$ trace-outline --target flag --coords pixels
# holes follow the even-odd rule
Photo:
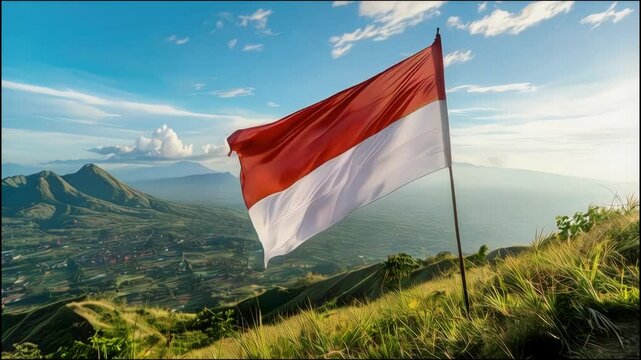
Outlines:
[[[433,44],[412,56],[369,79],[272,123],[236,131],[226,139],[231,150],[237,153],[241,165],[240,180],[243,195],[251,220],[264,249],[265,267],[271,258],[289,253],[305,241],[340,221],[356,209],[368,204],[421,177],[451,165],[443,60],[440,38],[438,34]]]

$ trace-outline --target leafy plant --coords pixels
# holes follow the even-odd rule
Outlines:
[[[389,255],[387,260],[384,264],[383,270],[384,272],[384,278],[385,282],[394,281],[398,282],[399,289],[400,287],[400,281],[406,278],[416,269],[420,266],[418,262],[409,255],[404,253]]]
[[[565,215],[556,217],[556,224],[559,231],[558,235],[562,240],[566,240],[575,236],[579,233],[589,231],[595,223],[600,221],[607,217],[610,212],[609,210],[602,207],[594,206],[595,205],[589,207],[587,213],[576,212],[571,218]]]

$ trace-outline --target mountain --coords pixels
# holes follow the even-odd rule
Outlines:
[[[93,164],[87,164],[75,173],[60,176],[51,171],[43,171],[27,176],[15,176],[2,179],[2,218],[30,219],[43,228],[67,227],[71,224],[91,226],[97,222],[114,224],[124,221],[120,216],[143,218],[196,216],[207,213],[198,208],[176,204],[166,200],[162,200],[137,190],[120,181],[103,169]]]
[[[183,177],[185,176],[215,173],[215,171],[197,162],[185,161],[181,161],[170,165],[129,168],[122,168],[110,170],[112,174],[123,181],[130,182],[160,179],[165,178]]]
[[[153,198],[145,194],[135,191],[111,176],[103,170],[92,164],[88,164],[75,173],[61,177],[52,171],[44,171],[28,176],[15,176],[2,179],[2,194],[3,214],[28,215],[30,210],[39,209],[41,215],[43,210],[51,216],[40,216],[45,219],[53,216],[57,213],[82,213],[86,211],[112,211],[118,213],[127,213],[127,207],[132,207],[150,209],[170,209],[171,205],[165,201]]]
[[[43,216],[46,218],[52,216],[56,210],[72,208],[90,208],[98,210],[102,210],[108,208],[108,204],[100,200],[87,195],[79,191],[67,182],[61,177],[50,171],[41,171],[39,173],[27,176],[19,176],[9,177],[2,180],[2,216],[11,214],[16,215],[24,215],[28,216],[33,210],[39,210],[51,216]]]
[[[117,205],[141,208],[151,208],[161,210],[167,210],[172,207],[164,201],[155,198],[136,190],[121,182],[104,170],[93,164],[87,164],[75,173],[66,175],[62,177],[68,183],[75,188],[85,194]]]
[[[133,186],[145,192],[163,199],[195,203],[212,203],[228,205],[235,205],[239,206],[243,205],[239,179],[228,172],[199,175],[132,182]]]

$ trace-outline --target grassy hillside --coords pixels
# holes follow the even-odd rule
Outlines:
[[[59,348],[55,356],[64,357],[96,356],[100,351],[100,357],[155,358],[449,358],[545,357],[614,358],[639,357],[639,210],[637,201],[631,201],[620,209],[591,208],[588,212],[569,217],[558,217],[558,233],[538,237],[529,248],[490,254],[493,262],[486,262],[487,257],[467,257],[477,265],[468,272],[471,312],[468,319],[463,308],[459,275],[453,270],[440,272],[430,282],[426,276],[402,266],[384,276],[387,285],[397,283],[401,288],[372,299],[337,303],[313,304],[307,308],[298,301],[299,313],[272,315],[275,311],[288,309],[288,302],[306,292],[315,300],[324,294],[333,299],[356,281],[365,282],[377,276],[384,265],[373,266],[297,288],[296,293],[282,295],[265,318],[273,317],[270,322],[239,328],[232,308],[209,311],[212,327],[204,331],[195,327],[200,319],[193,315],[153,308],[130,307],[105,300],[89,299],[67,303],[64,314],[77,316],[96,330],[94,335]],[[11,319],[3,320],[3,330],[8,324],[10,334],[29,333],[22,326],[17,314]],[[16,340],[38,342],[38,338],[12,336],[6,339],[3,331],[3,350]],[[40,350],[22,344],[17,351],[51,351],[40,344]],[[421,269],[425,269],[447,259],[432,258]]]
[[[566,239],[558,235],[542,237],[536,240],[529,251],[490,265],[471,270],[469,276],[471,315],[467,318],[463,307],[459,277],[455,274],[386,296],[372,302],[340,309],[321,311],[312,309],[273,325],[263,325],[186,354],[187,358],[258,358],[323,358],[379,358],[420,357],[435,358],[468,357],[472,358],[523,357],[638,357],[639,331],[639,223],[638,202],[633,202],[620,211],[603,211],[584,223],[580,221],[560,224],[563,230],[566,224],[571,228]],[[596,223],[588,230],[590,222]]]

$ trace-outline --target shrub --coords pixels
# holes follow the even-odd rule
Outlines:
[[[409,255],[404,253],[389,255],[387,260],[384,264],[383,270],[384,274],[383,278],[386,283],[392,281],[397,282],[400,289],[400,281],[406,278],[416,269],[420,266],[418,262]]]
[[[556,224],[559,231],[558,235],[562,240],[566,240],[575,236],[581,232],[586,232],[590,230],[594,224],[606,218],[611,212],[611,210],[593,205],[589,207],[587,213],[575,212],[572,218],[565,216],[556,216]]]

